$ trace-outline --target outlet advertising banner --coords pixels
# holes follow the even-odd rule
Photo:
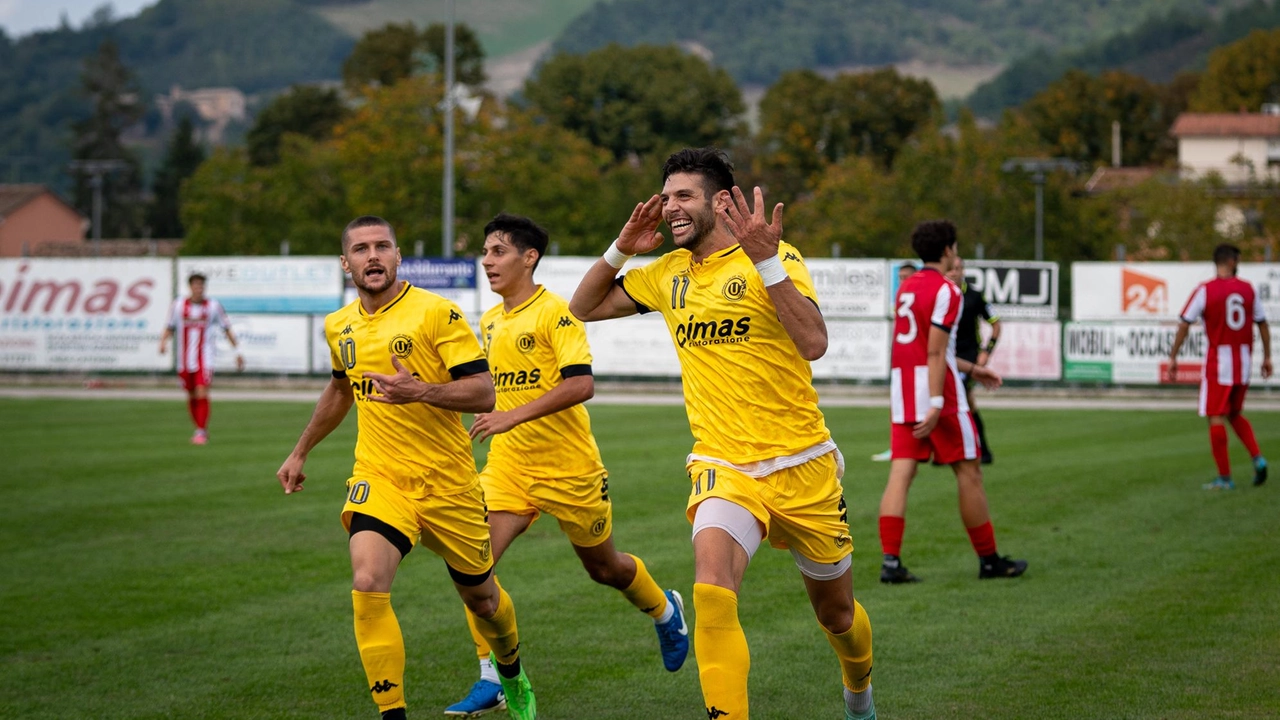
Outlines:
[[[1075,381],[1112,382],[1122,384],[1167,384],[1168,356],[1177,328],[1176,324],[1153,324],[1084,322],[1066,324],[1063,334],[1064,380]],[[1201,324],[1192,327],[1179,355],[1178,384],[1199,384],[1207,349],[1207,343]],[[1251,382],[1256,385],[1280,385],[1280,378],[1263,381],[1260,372],[1262,354],[1256,339]],[[1272,327],[1272,348],[1280,347],[1280,331]]]
[[[158,346],[173,294],[172,263],[169,259],[126,258],[65,259],[61,258],[0,259],[0,370],[163,370],[172,367],[172,355],[159,355]]]
[[[264,314],[245,315],[229,314],[232,330],[239,343],[238,349],[245,359],[245,372],[290,374],[304,374],[311,371],[310,345],[309,332],[312,318],[304,315]],[[236,349],[231,347],[224,332],[216,331],[216,353],[214,366],[217,373],[232,373],[236,371]]]
[[[220,301],[228,313],[309,313],[332,312],[340,307],[343,294],[344,276],[338,257],[184,257],[177,260],[178,295],[186,295],[189,276],[196,271],[207,276],[206,294]]]

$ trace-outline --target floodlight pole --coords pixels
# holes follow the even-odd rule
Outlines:
[[[70,163],[71,169],[80,171],[90,175],[90,185],[93,191],[92,204],[92,235],[94,256],[100,256],[101,252],[102,201],[103,176],[107,173],[125,168],[129,165],[121,160],[109,159],[111,160],[77,160]]]
[[[451,259],[454,255],[454,97],[455,69],[454,65],[455,17],[455,0],[449,0],[445,39],[445,95],[444,144],[443,212],[442,253],[443,257]]]
[[[1075,172],[1080,168],[1079,164],[1068,158],[1011,158],[1003,163],[1001,169],[1004,173],[1021,172],[1030,173],[1035,189],[1035,242],[1034,253],[1036,261],[1042,261],[1044,252],[1043,245],[1044,186],[1048,172],[1056,170]]]

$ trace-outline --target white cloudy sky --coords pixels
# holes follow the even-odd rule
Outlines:
[[[0,0],[0,25],[11,38],[28,34],[34,31],[58,27],[61,15],[65,12],[73,27],[77,27],[98,7],[107,4],[108,0]],[[132,16],[144,7],[155,4],[158,0],[110,0],[117,18]]]

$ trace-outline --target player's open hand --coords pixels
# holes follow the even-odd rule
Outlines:
[[[1002,380],[1001,376],[987,366],[981,365],[975,365],[972,369],[970,374],[972,378],[980,383],[985,387],[989,389],[994,389],[999,388],[1002,384]]]
[[[732,200],[726,209],[724,221],[727,227],[752,262],[756,263],[777,256],[782,232],[782,220],[783,204],[779,203],[774,207],[771,220],[765,221],[763,192],[757,185],[754,189],[754,210],[748,208],[744,194],[738,186],[731,189]]]
[[[617,239],[618,250],[629,255],[643,254],[658,248],[665,239],[657,229],[662,219],[662,204],[660,196],[655,194],[648,200],[637,205]]]
[[[396,374],[388,375],[369,372],[363,373],[363,377],[372,381],[376,392],[366,397],[370,401],[388,404],[405,404],[421,401],[421,392],[424,384],[410,373],[393,353],[391,361]]]
[[[469,431],[470,437],[481,442],[494,435],[504,433],[509,431],[519,424],[510,411],[492,411],[494,412],[477,414]]]
[[[1178,377],[1177,373],[1178,365],[1176,358],[1170,358],[1168,362],[1166,375],[1168,382],[1175,383],[1178,381]]]
[[[306,457],[300,457],[295,454],[291,454],[280,468],[276,475],[286,495],[302,491],[306,475],[302,472]]]
[[[937,425],[941,415],[941,410],[938,408],[930,408],[929,413],[924,420],[918,423],[913,427],[912,434],[917,439],[923,439],[929,436]]]

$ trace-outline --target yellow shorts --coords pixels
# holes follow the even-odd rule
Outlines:
[[[795,467],[784,469],[762,478],[754,478],[731,468],[703,461],[695,461],[687,466],[692,488],[685,513],[692,524],[698,503],[713,497],[723,498],[748,510],[763,526],[765,535],[773,548],[792,548],[808,559],[820,563],[836,563],[852,552],[852,543],[848,528],[847,512],[837,471],[836,454],[832,452]]]
[[[493,512],[506,512],[521,515],[532,515],[534,522],[542,512],[557,519],[561,529],[573,545],[580,547],[593,547],[609,539],[612,531],[612,514],[608,491],[608,475],[604,472],[585,477],[569,478],[531,478],[508,466],[489,463],[481,471],[480,480],[489,510]]]
[[[478,482],[456,494],[444,495],[409,492],[388,481],[376,478],[352,477],[347,482],[347,499],[341,514],[343,526],[349,531],[353,512],[368,515],[395,528],[416,544],[420,543],[442,558],[451,569],[466,575],[480,575],[489,571],[493,565],[484,494]]]

